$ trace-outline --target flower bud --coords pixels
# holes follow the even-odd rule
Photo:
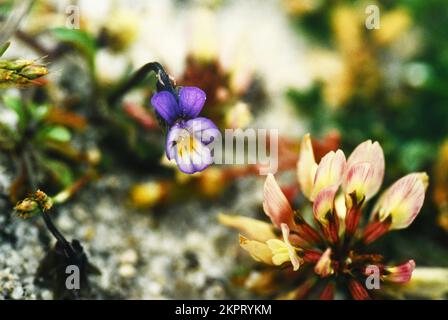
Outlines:
[[[397,266],[393,266],[385,267],[384,270],[384,275],[383,277],[385,281],[387,281],[397,283],[407,283],[411,278],[416,265],[414,260],[409,260],[407,262]]]

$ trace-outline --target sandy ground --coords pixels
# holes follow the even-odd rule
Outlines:
[[[108,176],[84,190],[75,201],[64,206],[53,219],[67,238],[80,240],[92,263],[101,270],[101,276],[91,276],[93,298],[160,299],[180,298],[205,299],[251,298],[249,293],[231,284],[230,279],[242,261],[251,263],[238,247],[237,233],[217,223],[216,214],[224,210],[236,212],[249,216],[259,211],[261,181],[257,179],[240,180],[231,192],[234,198],[226,204],[231,203],[231,209],[221,202],[207,203],[193,200],[164,209],[143,212],[134,210],[127,205],[125,190],[129,183],[129,176]],[[0,299],[53,299],[52,292],[35,284],[35,273],[49,246],[54,243],[39,217],[23,220],[13,216],[6,203],[1,202],[0,228]],[[251,198],[247,196],[247,190],[253,190]]]

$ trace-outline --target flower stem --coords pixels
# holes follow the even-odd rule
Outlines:
[[[143,81],[150,72],[155,72],[158,78],[157,87],[157,91],[168,91],[174,94],[175,93],[174,88],[168,75],[160,63],[156,62],[151,62],[144,65],[140,68],[126,81],[120,86],[109,96],[108,101],[110,105],[114,104],[121,98],[130,90]]]
[[[64,250],[69,257],[73,257],[76,255],[75,251],[71,245],[57,228],[52,221],[48,213],[41,209],[42,216],[46,225],[46,226],[51,233],[62,246],[63,246]],[[32,191],[36,191],[38,187],[36,179],[33,173],[34,172],[32,166],[31,159],[28,151],[23,151],[23,159],[27,174],[28,181]]]
[[[69,257],[73,257],[75,255],[75,251],[74,250],[70,244],[66,239],[60,232],[53,223],[50,217],[47,212],[43,211],[42,212],[42,216],[47,227],[52,234],[57,240],[61,245],[63,245],[65,251]]]

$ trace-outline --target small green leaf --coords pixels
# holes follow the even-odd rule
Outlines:
[[[71,135],[70,131],[66,128],[62,126],[56,126],[52,127],[47,127],[44,131],[43,135],[45,139],[49,139],[60,142],[66,142],[70,141],[71,137]]]
[[[17,114],[19,121],[19,125],[20,129],[25,127],[26,119],[26,114],[25,109],[19,97],[8,95],[9,96],[4,96],[2,97],[4,105],[8,108],[12,110]]]
[[[50,108],[48,105],[44,104],[42,105],[33,105],[31,110],[33,118],[36,120],[40,121],[43,120],[48,113],[50,109]]]
[[[19,114],[22,110],[22,105],[19,97],[13,96],[7,95],[9,96],[3,96],[3,101],[4,105],[14,111],[19,115]]]

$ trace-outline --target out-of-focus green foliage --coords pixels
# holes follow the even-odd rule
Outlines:
[[[85,55],[92,72],[94,71],[95,57],[96,49],[96,45],[95,40],[92,35],[82,30],[65,28],[55,28],[48,31],[58,40],[63,43],[66,43],[72,45],[78,49],[81,53]]]

